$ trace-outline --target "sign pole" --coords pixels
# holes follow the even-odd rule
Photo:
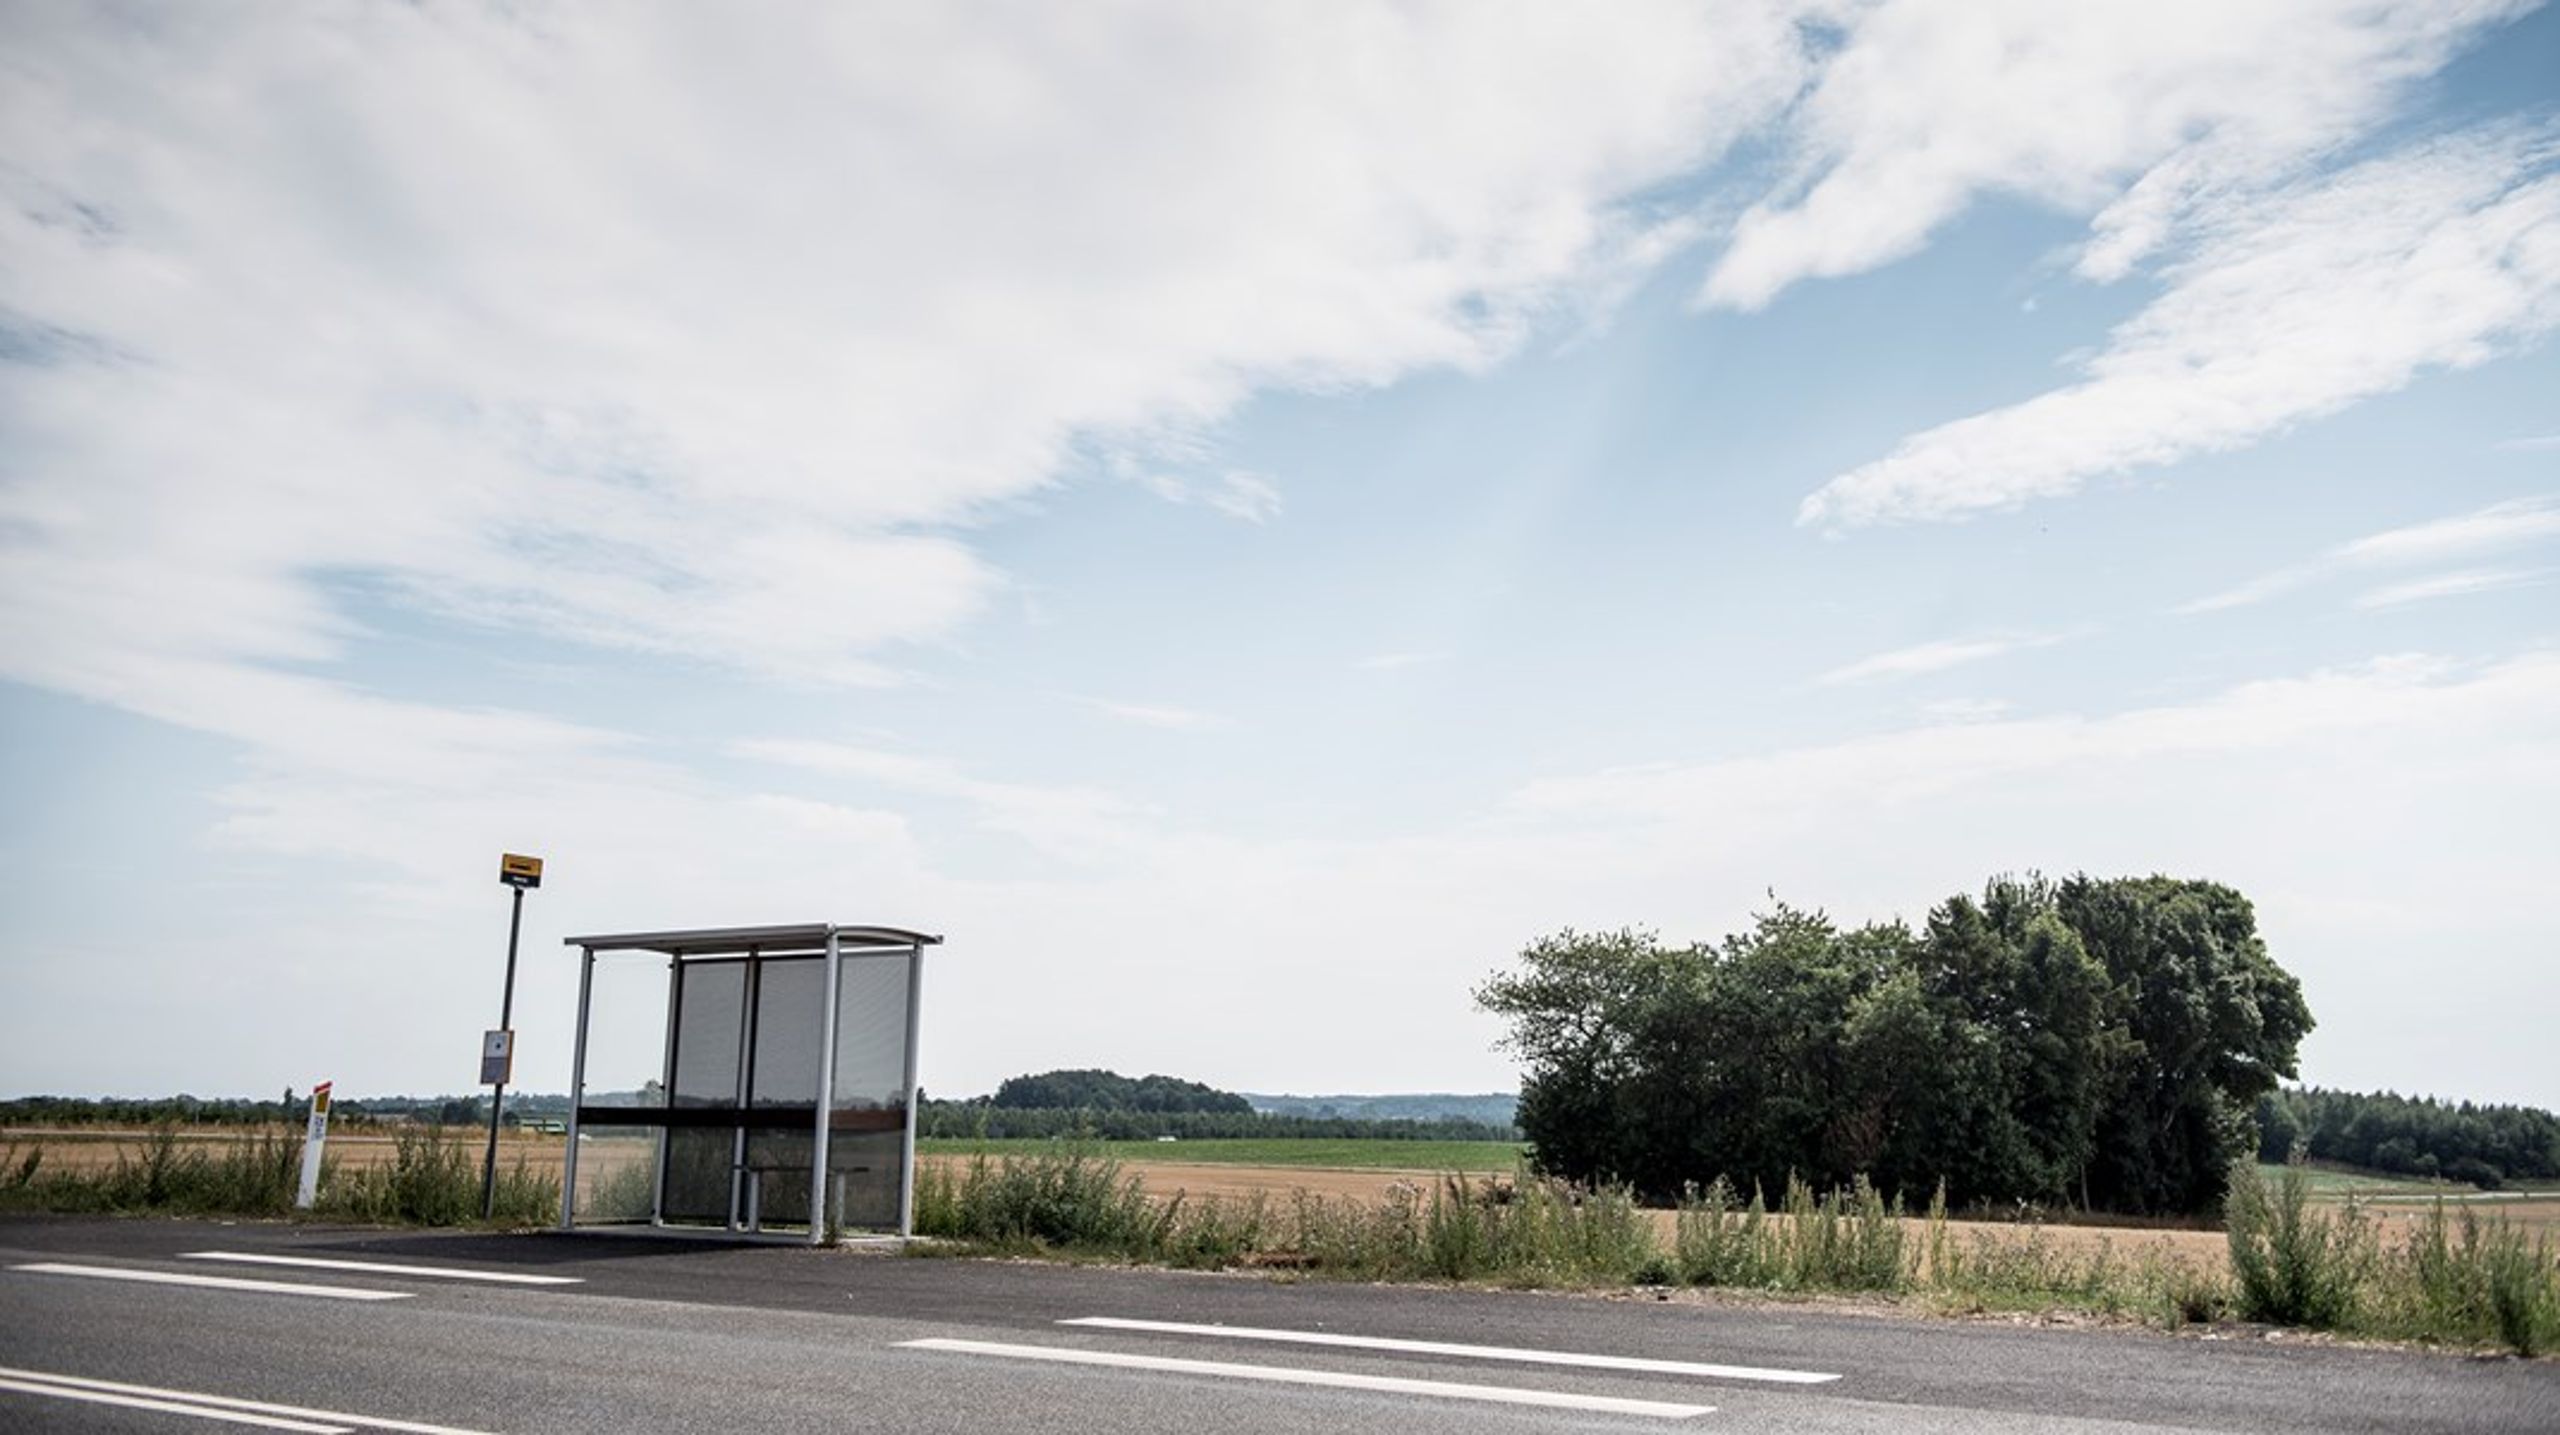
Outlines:
[[[503,1098],[512,1063],[512,1003],[523,902],[526,889],[540,885],[542,860],[508,853],[502,857],[501,882],[512,889],[512,899],[505,982],[502,998],[501,1027],[484,1035],[481,1081],[492,1086],[489,1134],[484,1165],[482,1220],[494,1217],[496,1159]]]

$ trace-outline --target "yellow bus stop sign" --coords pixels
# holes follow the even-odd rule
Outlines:
[[[518,888],[538,888],[541,884],[542,858],[511,853],[502,855],[500,880],[503,884]]]

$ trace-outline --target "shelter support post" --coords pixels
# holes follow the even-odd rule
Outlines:
[[[682,1001],[682,961],[671,955],[668,964],[669,980],[666,1029],[662,1058],[661,1099],[671,1105],[675,1086],[677,1049]],[[653,1227],[663,1226],[670,1140],[667,1128],[659,1127],[654,1134],[655,1151],[652,1168],[650,1221]]]
[[[573,1053],[573,1066],[568,1118],[565,1124],[565,1140],[560,1229],[567,1230],[573,1227],[576,1196],[577,1161],[579,1152],[579,1109],[583,1102],[583,1095],[595,954],[592,948],[582,948],[577,1016]]]
[[[903,1083],[906,1109],[902,1140],[899,1230],[900,1238],[912,1238],[915,1180],[915,1145],[920,1099],[917,1087],[922,945],[909,947]]]
[[[830,928],[826,940],[822,1030],[817,1083],[809,1213],[809,1243],[814,1246],[826,1242],[833,1212],[828,1209],[830,1155],[842,957],[839,935]]]

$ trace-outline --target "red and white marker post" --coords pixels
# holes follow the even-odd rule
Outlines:
[[[316,1085],[312,1094],[296,1204],[297,1209],[310,1210],[315,1200],[327,1130],[332,1084],[325,1081]]]

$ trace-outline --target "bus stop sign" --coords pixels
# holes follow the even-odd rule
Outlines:
[[[481,1054],[480,1084],[504,1086],[510,1081],[512,1058],[512,1030],[492,1029],[485,1032]]]

